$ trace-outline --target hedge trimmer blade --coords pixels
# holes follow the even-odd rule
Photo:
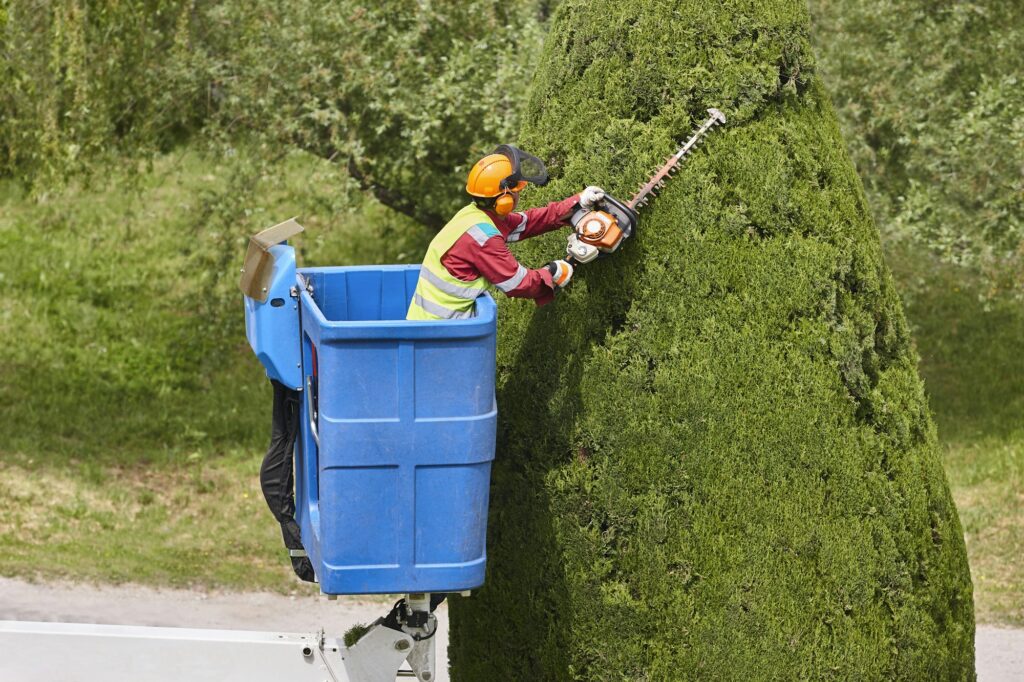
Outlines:
[[[628,203],[623,203],[606,193],[596,206],[585,208],[581,206],[571,215],[570,222],[574,231],[569,235],[566,252],[568,262],[587,263],[599,257],[606,256],[614,252],[622,242],[632,236],[638,222],[637,210],[645,206],[649,201],[664,185],[668,178],[676,172],[678,164],[701,140],[714,126],[725,123],[726,116],[718,109],[712,108],[707,110],[710,116],[665,164],[656,170],[651,178]]]
[[[642,186],[628,203],[629,207],[635,210],[642,208],[663,188],[668,178],[675,174],[678,169],[678,164],[701,140],[714,126],[726,123],[726,117],[721,111],[715,108],[710,108],[707,112],[711,115],[680,148],[677,152],[666,160],[665,164],[658,168],[648,182]]]

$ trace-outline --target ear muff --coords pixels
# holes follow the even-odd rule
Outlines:
[[[515,206],[516,200],[514,195],[506,191],[495,199],[494,210],[498,215],[505,216],[511,213]]]

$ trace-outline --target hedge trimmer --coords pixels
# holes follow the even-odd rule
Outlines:
[[[726,117],[719,109],[713,108],[707,110],[710,116],[673,155],[668,157],[666,161],[635,194],[629,202],[624,203],[607,194],[594,209],[588,210],[580,208],[569,219],[575,231],[568,237],[567,258],[569,262],[587,263],[599,257],[614,252],[622,242],[633,235],[638,219],[637,211],[645,206],[664,186],[668,179],[677,172],[680,161],[689,154],[711,129],[726,122]]]

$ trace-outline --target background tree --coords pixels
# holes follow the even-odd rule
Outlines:
[[[944,260],[984,272],[989,297],[1006,292],[1024,296],[1024,89],[1020,81],[1024,68],[1024,5],[1017,0],[988,0],[960,3],[913,0],[817,0],[811,2],[815,17],[814,37],[852,156],[864,182],[871,207],[889,247],[927,248]]]
[[[39,0],[7,0],[0,7],[0,175],[15,175],[30,185],[39,180],[43,186],[83,171],[98,157],[109,159],[120,153],[138,154],[164,150],[197,129],[212,107],[211,68],[206,53],[213,41],[212,26],[205,21],[206,4],[195,0],[148,0],[144,2],[96,3],[73,0],[46,3]]]
[[[544,3],[536,2],[509,6],[489,0],[422,2],[403,0],[375,3],[315,1],[302,3],[264,2],[263,12],[253,13],[247,5],[232,5],[233,22],[253,27],[238,34],[238,44],[230,48],[234,63],[222,121],[240,121],[315,154],[340,162],[359,186],[387,206],[431,228],[440,228],[464,201],[463,180],[474,159],[498,143],[513,137],[529,80],[530,56],[541,46]]]
[[[147,155],[203,128],[206,136],[232,146],[245,140],[265,147],[273,160],[294,146],[339,163],[359,187],[386,206],[430,228],[440,228],[464,200],[463,181],[472,161],[515,134],[535,55],[541,44],[549,4],[539,0],[508,6],[488,0],[422,2],[402,0],[374,3],[323,0],[216,3],[199,0],[153,0],[109,6],[77,2],[41,3],[36,0],[11,0],[0,17],[0,48],[4,55],[0,83],[0,173],[19,176],[27,183],[75,174],[107,151]]]
[[[487,584],[477,595],[452,605],[453,679],[753,679],[854,677],[861,679],[968,679],[973,677],[973,617],[971,585],[959,522],[947,486],[900,302],[881,258],[878,236],[811,55],[807,6],[795,0],[714,4],[692,1],[653,4],[634,2],[563,2],[555,16],[533,85],[522,141],[549,162],[556,179],[530,201],[543,201],[595,182],[625,197],[713,105],[725,110],[731,119],[644,214],[637,238],[614,258],[583,267],[555,307],[503,304],[499,360],[501,431],[493,476]],[[532,265],[553,258],[564,248],[564,234],[523,244],[518,254]]]

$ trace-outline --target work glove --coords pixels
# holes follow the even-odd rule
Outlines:
[[[549,263],[545,266],[552,275],[552,285],[558,289],[565,287],[569,282],[573,274],[573,268],[571,264],[564,260],[556,260]]]
[[[588,211],[593,210],[596,206],[605,196],[605,192],[602,188],[595,186],[587,186],[580,195],[580,207]]]

